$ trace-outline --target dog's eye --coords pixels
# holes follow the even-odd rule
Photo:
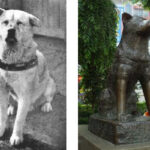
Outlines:
[[[8,25],[9,21],[7,20],[6,19],[3,23],[6,25]]]
[[[23,24],[20,20],[19,22],[18,20],[17,25],[19,25]]]

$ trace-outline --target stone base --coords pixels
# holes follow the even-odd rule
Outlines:
[[[121,122],[109,120],[103,119],[98,115],[100,114],[95,114],[91,116],[89,120],[89,128],[88,126],[89,131],[90,131],[99,137],[103,138],[115,144],[129,144],[146,142],[150,142],[150,121],[136,121],[121,123]]]
[[[144,143],[129,144],[121,145],[116,145],[109,142],[93,134],[88,130],[88,126],[86,125],[80,125],[79,128],[79,150],[150,150],[150,142]]]

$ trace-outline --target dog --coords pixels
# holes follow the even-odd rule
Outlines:
[[[150,59],[149,43],[150,31],[150,20],[146,20],[145,18],[138,16],[133,16],[127,13],[123,13],[122,15],[123,29],[122,37],[118,47],[116,53],[115,61],[113,65],[113,73],[111,74],[115,74],[115,84],[114,82],[115,88],[114,86],[117,102],[117,115],[118,120],[122,121],[131,116],[129,115],[131,114],[126,114],[126,103],[129,96],[130,96],[134,89],[135,84],[136,84],[138,80],[141,83],[145,98],[147,106],[148,111],[150,112]]]
[[[115,65],[117,74],[116,81],[116,90],[117,106],[118,120],[124,120],[126,111],[126,100],[130,94],[134,91],[134,87],[137,81],[140,81],[144,94],[147,106],[148,111],[150,112],[150,59],[149,43],[150,31],[150,20],[146,20],[145,18],[138,16],[131,16],[131,15],[127,13],[123,13],[122,18],[124,28],[123,31],[121,40],[119,45],[117,49],[116,56]]]
[[[18,106],[12,134],[10,138],[10,145],[17,145],[23,142],[23,129],[27,115],[30,110],[41,96],[44,96],[44,101],[42,98],[41,107],[41,111],[48,112],[52,110],[51,102],[53,99],[56,92],[56,85],[54,79],[50,77],[48,69],[45,58],[41,52],[37,49],[37,45],[33,38],[33,31],[34,27],[40,27],[40,20],[36,17],[26,12],[18,10],[5,10],[0,8],[0,67],[0,136],[3,136],[6,126],[7,116],[13,114],[14,110],[14,106],[8,103],[11,96],[17,102]]]
[[[133,16],[127,13],[122,13],[123,30],[121,40],[116,50],[114,61],[112,65],[108,74],[107,88],[101,93],[99,111],[100,115],[106,118],[113,120],[117,120],[121,122],[126,122],[136,120],[140,115],[138,110],[136,106],[137,101],[137,97],[134,91],[136,82],[138,81],[141,83],[145,98],[148,111],[150,112],[150,51],[149,47],[150,27],[150,20],[146,20],[145,18],[138,16]]]

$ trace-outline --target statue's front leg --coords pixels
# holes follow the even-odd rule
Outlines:
[[[116,95],[117,101],[117,116],[118,120],[121,120],[121,116],[125,114],[125,110],[126,100],[126,93],[127,83],[126,79],[120,78],[121,79],[117,79]]]
[[[126,116],[125,114],[126,108],[124,107],[126,107],[127,91],[127,85],[130,73],[132,69],[132,66],[124,64],[120,64],[118,68],[117,76],[116,85],[116,92],[117,108],[117,119],[120,121],[124,121],[126,120]]]

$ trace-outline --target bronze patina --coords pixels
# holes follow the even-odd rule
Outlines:
[[[125,13],[122,15],[123,27],[123,31],[121,40],[116,52],[115,59],[109,74],[108,83],[108,95],[111,95],[112,107],[113,110],[114,106],[117,111],[118,112],[111,112],[112,114],[117,113],[117,119],[121,121],[121,120],[125,120],[125,117],[128,117],[132,115],[137,111],[136,107],[136,103],[137,101],[135,97],[135,95],[133,99],[135,84],[136,84],[138,80],[141,83],[145,98],[147,106],[148,111],[150,112],[150,51],[149,47],[150,27],[150,21],[138,16],[132,16],[129,14]],[[101,110],[104,111],[102,107],[103,104],[101,104],[103,100],[101,101],[100,99],[100,113],[102,113]],[[104,98],[101,94],[101,96],[104,100],[106,96]],[[109,109],[105,109],[106,113]],[[135,106],[131,105],[134,104]]]
[[[133,90],[136,82],[139,80],[142,86],[147,106],[148,111],[150,112],[150,51],[148,47],[150,45],[148,44],[150,33],[150,21],[145,19],[141,17],[136,16],[132,17],[132,16],[126,13],[122,14],[123,22],[124,27],[121,41],[117,49],[117,53],[116,54],[114,67],[118,67],[116,69],[116,74],[117,78],[116,83],[116,90],[117,110],[117,115],[118,120],[121,120],[121,116],[126,113],[125,112],[126,100]]]

